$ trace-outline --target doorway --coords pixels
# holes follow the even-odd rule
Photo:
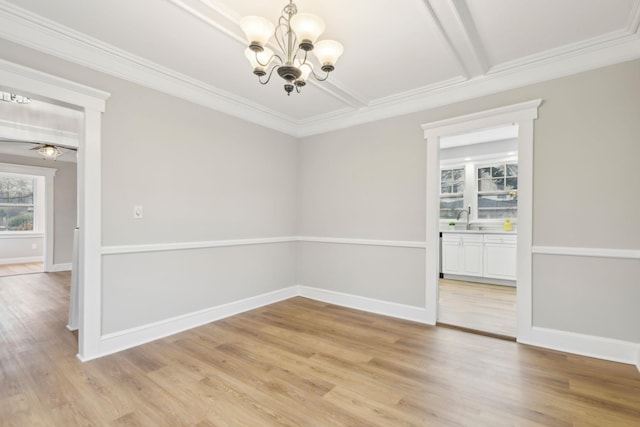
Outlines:
[[[504,125],[440,138],[440,272],[437,324],[508,339],[516,339],[516,277],[518,174],[517,140],[518,124],[509,123]]]
[[[516,279],[517,285],[516,308],[517,312],[516,339],[525,341],[531,336],[532,320],[531,268],[533,177],[533,122],[537,117],[541,99],[425,124],[422,126],[427,144],[426,262],[426,312],[429,323],[436,324],[438,320],[438,311],[440,271],[441,258],[440,253],[440,237],[441,227],[440,212],[441,196],[440,149],[441,139],[511,124],[517,126],[518,180],[517,206],[518,210],[518,231],[516,239]]]
[[[110,94],[93,88],[6,61],[0,59],[0,90],[17,92],[29,97],[78,110],[82,113],[82,124],[79,139],[77,171],[78,219],[80,229],[78,235],[78,307],[79,313],[78,356],[82,361],[97,357],[101,352],[101,206],[101,116],[105,109],[105,102]]]

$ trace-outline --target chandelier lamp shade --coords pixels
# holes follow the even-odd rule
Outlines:
[[[343,52],[343,46],[338,42],[331,40],[317,41],[326,28],[322,19],[315,15],[307,13],[297,13],[297,7],[292,0],[284,8],[276,26],[265,18],[257,16],[248,16],[241,19],[240,25],[247,38],[249,45],[245,51],[245,55],[260,83],[264,85],[269,82],[275,70],[284,81],[284,88],[288,96],[295,90],[299,93],[301,88],[306,85],[307,79],[312,76],[319,81],[325,81],[334,69],[336,62]],[[275,52],[267,46],[273,37],[279,50]],[[315,70],[318,67],[324,74],[318,75]],[[311,51],[318,63],[312,62]]]

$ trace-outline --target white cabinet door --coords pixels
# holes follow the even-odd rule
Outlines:
[[[446,274],[461,274],[461,236],[447,234],[442,237],[442,272]]]
[[[479,241],[475,239],[471,240],[464,237],[462,245],[462,270],[460,274],[471,276],[483,276],[483,243],[481,239]]]
[[[517,276],[516,268],[517,262],[517,248],[515,236],[487,236],[485,238],[484,277],[512,280],[516,280]]]

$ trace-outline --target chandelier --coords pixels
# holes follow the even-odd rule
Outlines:
[[[246,16],[239,23],[249,42],[249,46],[244,52],[253,69],[253,73],[258,77],[260,84],[265,85],[269,82],[274,71],[284,80],[284,88],[288,96],[295,89],[298,94],[311,74],[317,81],[323,81],[327,79],[337,60],[343,52],[343,46],[338,42],[331,40],[316,41],[326,27],[323,20],[315,15],[306,13],[297,13],[297,6],[290,0],[289,4],[285,6],[279,19],[277,27],[265,18],[257,16]],[[312,50],[324,75],[317,75],[309,54]],[[272,36],[275,39],[280,52],[275,53],[266,46]]]

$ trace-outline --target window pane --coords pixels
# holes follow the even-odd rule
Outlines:
[[[516,164],[508,164],[507,167],[507,176],[517,176],[518,174],[518,165]]]
[[[442,198],[440,202],[440,218],[445,219],[456,219],[458,211],[463,208],[463,197],[453,198],[449,197],[447,198]]]
[[[491,176],[491,168],[489,167],[485,167],[487,168],[479,168],[478,171],[478,178],[481,179],[490,178]]]
[[[492,191],[492,185],[491,180],[487,179],[481,179],[483,180],[479,180],[478,187],[478,191],[482,192],[491,191]]]
[[[33,204],[33,197],[34,179],[27,179],[2,176],[0,179],[0,203],[5,204]]]
[[[454,177],[452,178],[456,181],[464,181],[464,169],[460,168],[462,169],[456,169],[452,172],[454,172]]]
[[[504,170],[505,168],[502,164],[501,166],[493,167],[492,168],[492,177],[503,177],[504,175]]]
[[[451,185],[443,183],[442,185],[441,183],[441,194],[447,194],[452,192],[452,188]]]
[[[453,188],[453,192],[456,193],[462,193],[464,192],[464,188],[465,186],[463,181],[462,183],[458,183],[454,184]]]
[[[514,190],[518,188],[518,179],[516,178],[506,178],[506,189],[509,190]]]
[[[452,171],[450,170],[442,170],[441,173],[441,182],[451,181]]]
[[[502,194],[500,195],[496,195],[478,196],[478,217],[483,219],[498,218],[517,218],[517,200],[515,200],[510,196],[506,194]]]
[[[5,206],[0,208],[0,231],[33,231],[33,207],[9,207]]]

